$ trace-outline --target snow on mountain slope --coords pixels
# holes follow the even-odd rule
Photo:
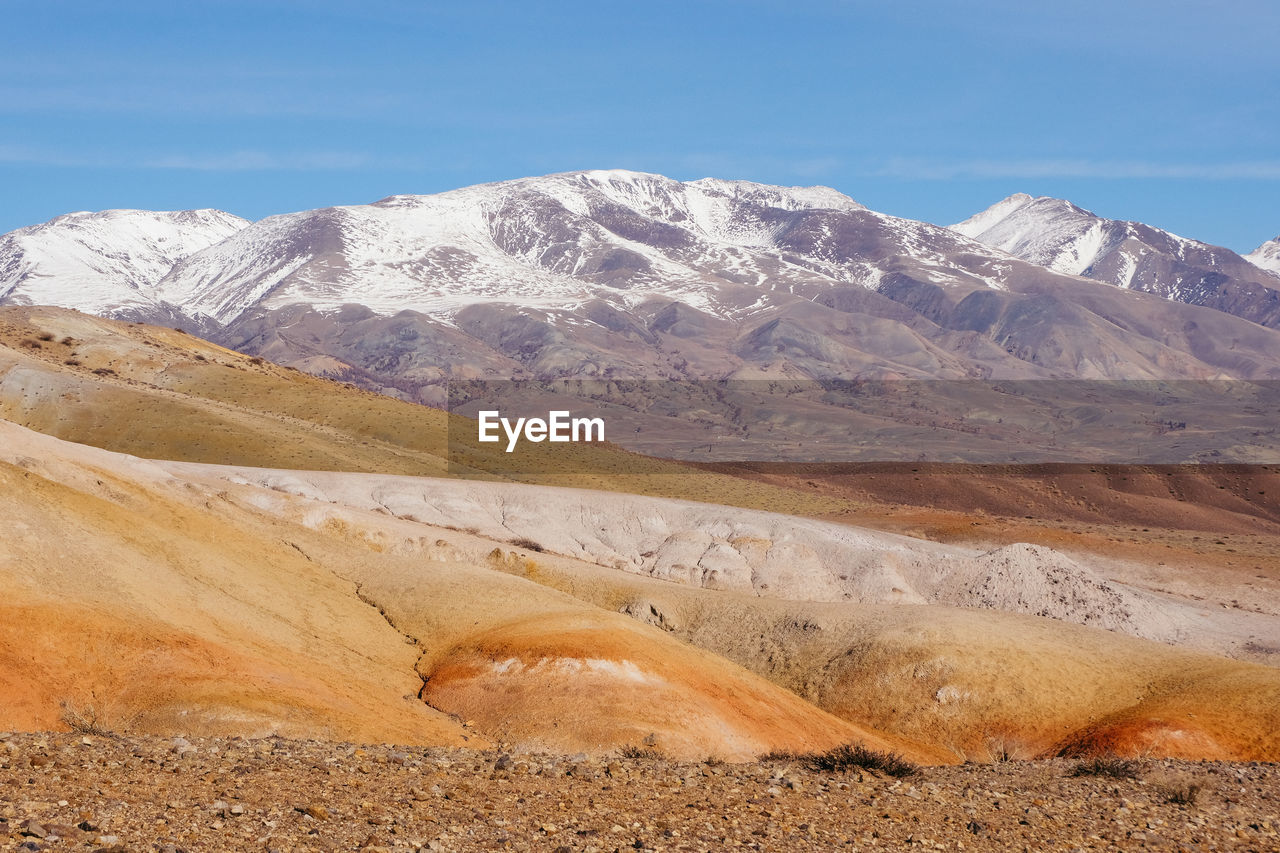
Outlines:
[[[180,259],[221,241],[250,223],[223,211],[207,209],[172,212],[125,210],[72,213],[0,236],[0,304],[52,305],[112,316],[150,312],[163,300],[154,287]]]
[[[895,244],[883,254],[917,254],[916,261],[936,267],[942,279],[954,278],[936,242],[990,255],[990,250],[929,225],[882,216],[828,187],[786,188],[712,178],[684,183],[656,175],[623,171],[569,173],[476,186],[429,196],[400,195],[370,205],[329,208],[268,218],[179,263],[159,286],[166,299],[226,325],[251,307],[273,309],[300,302],[322,310],[356,302],[386,316],[409,308],[444,320],[468,305],[499,302],[544,309],[570,310],[599,297],[626,309],[656,298],[673,299],[719,316],[735,316],[823,280],[875,286],[883,272],[872,264],[854,262],[837,242],[852,216],[894,235]]]
[[[1273,279],[1261,274],[1255,266],[1228,249],[1188,239],[1142,223],[1105,219],[1062,199],[1014,194],[951,229],[1032,263],[1072,275],[1079,275],[1186,303],[1211,307],[1270,326],[1280,325],[1280,294]]]
[[[1136,224],[1103,219],[1062,199],[1015,194],[961,223],[950,227],[957,232],[1002,249],[1030,262],[1072,275],[1085,275],[1104,256],[1120,247],[1126,240],[1136,237]],[[1175,243],[1188,244],[1194,243],[1161,231]],[[1114,283],[1129,287],[1133,279],[1127,278]],[[1133,266],[1127,272],[1132,276]]]
[[[191,329],[233,348],[420,401],[435,401],[448,377],[919,378],[1202,378],[1280,376],[1277,334],[1226,313],[1280,326],[1280,293],[1262,283],[1273,278],[1237,256],[1132,223],[1110,223],[1062,201],[1017,196],[954,230],[877,213],[826,187],[790,188],[708,178],[686,182],[627,170],[556,174],[470,187],[434,195],[396,195],[372,204],[301,211],[249,224],[218,212],[77,214],[3,237],[0,270],[15,282],[0,292],[0,302],[42,302]],[[1052,264],[1130,285],[1124,290],[1046,268],[985,242],[997,228],[1015,232],[1014,249],[1039,257],[1032,249],[1052,243]],[[1046,242],[1046,220],[1066,237]],[[1108,250],[1119,232],[1121,252]]]
[[[980,239],[981,235],[1002,221],[1027,204],[1035,200],[1032,196],[1025,193],[1016,193],[978,213],[963,222],[950,226],[952,230],[974,239]]]
[[[1276,239],[1266,242],[1244,257],[1251,262],[1262,269],[1280,276],[1280,236]]]

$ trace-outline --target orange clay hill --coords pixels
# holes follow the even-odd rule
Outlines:
[[[7,523],[0,539],[0,694],[0,728],[292,736],[600,752],[626,745],[649,746],[676,757],[746,759],[770,750],[806,751],[852,740],[928,763],[1103,752],[1280,761],[1280,669],[1033,615],[938,605],[789,600],[756,590],[703,588],[503,540],[483,525],[442,524],[367,502],[368,474],[341,474],[329,493],[310,490],[305,477],[245,475],[230,468],[160,460],[427,476],[444,474],[443,414],[256,362],[175,331],[116,323],[49,308],[0,310],[0,503]],[[861,513],[894,523],[894,507],[803,484],[703,471],[597,447],[617,458],[614,472],[562,477],[561,485],[723,501],[827,518]],[[620,528],[653,518],[652,498],[635,497],[621,511]],[[538,502],[554,509],[564,494],[551,486],[494,482],[502,490],[544,489]],[[449,480],[408,480],[425,493],[443,489]],[[732,507],[719,507],[727,525],[741,522]]]

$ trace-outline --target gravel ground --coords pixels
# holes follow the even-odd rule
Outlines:
[[[1136,764],[1137,778],[1072,775],[1079,763],[1066,760],[925,768],[917,775],[897,779],[873,771],[819,772],[797,759],[731,765],[678,763],[651,756],[596,758],[271,739],[196,739],[39,733],[0,735],[0,849],[129,851],[320,850],[720,850],[736,846],[762,850],[808,850],[906,848],[953,850],[1280,850],[1280,765],[1144,761]]]

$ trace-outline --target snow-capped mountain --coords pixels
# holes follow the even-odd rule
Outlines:
[[[1067,274],[1083,276],[1191,304],[1216,308],[1272,327],[1280,324],[1280,284],[1231,250],[1185,238],[1143,223],[1105,219],[1062,199],[1015,194],[964,221],[951,226],[952,230],[1008,252],[1024,260]]]
[[[1047,270],[945,228],[879,214],[828,188],[780,188],[715,180],[679,182],[657,175],[614,171],[571,173],[478,186],[432,196],[396,196],[371,205],[323,209],[264,220],[177,265],[161,286],[176,302],[225,324],[217,337],[228,346],[416,397],[445,376],[888,377],[1157,377],[1280,376],[1280,335],[1237,318]]]
[[[916,378],[1280,378],[1280,333],[1228,314],[1055,271],[953,230],[878,213],[827,187],[787,188],[712,179],[684,182],[637,172],[594,170],[482,185],[429,196],[398,195],[372,204],[303,211],[251,223],[214,213],[216,228],[160,257],[153,241],[106,234],[94,245],[82,240],[65,256],[16,237],[43,226],[8,235],[3,269],[50,271],[41,285],[57,304],[138,319],[150,298],[153,319],[178,321],[232,348],[417,400],[438,402],[442,383],[449,377]],[[1027,205],[1020,197],[988,215],[983,235]],[[0,303],[35,301],[29,284],[0,296]]]
[[[113,317],[152,318],[157,313],[173,313],[156,285],[179,260],[221,241],[248,225],[248,221],[222,211],[208,209],[171,212],[116,210],[71,213],[0,236],[0,304],[55,305]]]
[[[1260,268],[1280,277],[1280,237],[1277,238],[1264,243],[1252,252],[1244,257]]]
[[[496,302],[549,310],[572,310],[597,297],[626,309],[656,298],[673,299],[720,316],[733,316],[768,305],[776,296],[835,282],[875,285],[888,270],[876,262],[893,253],[902,256],[896,264],[933,265],[932,277],[981,285],[988,280],[943,261],[941,253],[965,251],[992,254],[974,243],[938,233],[931,225],[882,216],[828,187],[788,188],[710,179],[682,183],[658,175],[612,171],[572,173],[477,186],[431,196],[395,196],[370,205],[330,208],[268,218],[178,264],[160,285],[167,297],[194,312],[228,324],[250,307],[271,309],[301,303],[325,310],[355,301],[383,315],[413,309],[445,321],[467,306]],[[851,253],[844,243],[849,222],[869,221],[890,241],[873,253]]]

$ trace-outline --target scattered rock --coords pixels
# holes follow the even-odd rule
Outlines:
[[[319,805],[309,805],[298,809],[302,813],[316,820],[322,821],[326,821],[330,820],[330,812],[325,806]]]
[[[1204,786],[1193,809],[1170,803],[1157,785],[1140,780],[1071,777],[1076,761],[1026,762],[927,768],[909,781],[868,774],[822,774],[803,764],[682,763],[666,758],[599,758],[341,745],[312,741],[225,741],[201,746],[180,773],[172,772],[172,740],[124,737],[83,745],[79,736],[33,736],[15,735],[25,755],[41,749],[54,758],[73,746],[79,765],[74,775],[59,767],[0,769],[0,798],[20,789],[21,798],[0,802],[0,848],[29,850],[290,850],[481,850],[515,848],[554,850],[677,849],[891,849],[1014,850],[1131,849],[1141,843],[1166,849],[1278,849],[1280,765],[1150,762],[1149,772],[1181,776]],[[498,766],[511,768],[503,778],[491,778]]]

